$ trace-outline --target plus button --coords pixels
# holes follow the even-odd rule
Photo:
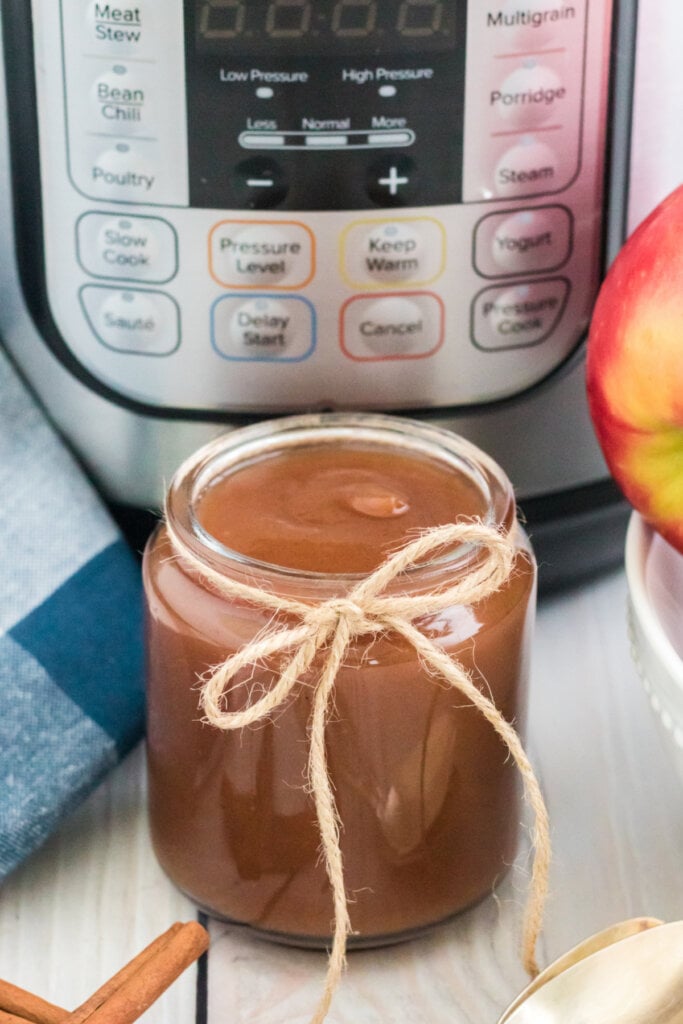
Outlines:
[[[388,171],[387,176],[378,179],[378,184],[387,188],[391,196],[397,196],[399,187],[409,183],[409,177],[400,175],[396,166],[392,165]]]

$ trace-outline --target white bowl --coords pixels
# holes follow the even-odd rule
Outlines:
[[[635,512],[631,515],[626,542],[626,570],[629,592],[628,622],[632,656],[655,714],[663,738],[683,780],[683,556],[673,548]]]

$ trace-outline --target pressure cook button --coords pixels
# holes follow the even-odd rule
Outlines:
[[[212,312],[212,343],[217,352],[225,358],[242,361],[275,361],[298,362],[309,357],[315,346],[315,317],[313,308],[309,302],[301,297],[237,296],[227,296],[215,302]]]
[[[356,297],[348,301],[342,310],[342,327],[341,346],[346,355],[355,360],[412,359],[433,354],[441,345],[443,338],[443,306],[437,296],[427,293],[406,293],[408,294],[373,297]]]
[[[404,156],[387,156],[374,162],[368,169],[366,173],[366,187],[369,198],[377,205],[387,207],[393,207],[409,205],[415,198],[417,193],[416,166],[411,158]]]
[[[218,282],[228,287],[276,288],[286,290],[300,288],[309,282],[314,273],[314,247],[312,234],[305,225],[293,222],[263,222],[225,221],[219,223],[212,229],[210,237],[210,251],[211,271]]]
[[[80,292],[80,299],[87,319],[94,334],[103,345],[119,352],[140,355],[163,356],[171,354],[180,344],[179,313],[176,303],[170,296],[158,291],[122,290],[94,285],[85,285]]]
[[[488,215],[478,223],[475,234],[475,266],[478,273],[485,277],[496,277],[521,274],[556,269],[566,262],[571,252],[572,238],[572,220],[568,210],[558,204]]]
[[[93,212],[82,215],[77,224],[78,260],[85,271],[93,276],[142,281],[153,283],[164,283],[175,275],[178,263],[177,236],[172,226],[161,218],[133,215],[118,217],[102,213]]]
[[[275,208],[283,202],[287,195],[289,186],[284,170],[276,161],[263,157],[257,157],[240,162],[236,167],[233,175],[236,198],[236,207],[247,209],[266,209]]]
[[[570,288],[568,281],[562,277],[521,283],[510,286],[486,288],[476,296],[472,306],[472,341],[478,348],[499,351],[536,345],[550,337],[557,326],[565,309]]]

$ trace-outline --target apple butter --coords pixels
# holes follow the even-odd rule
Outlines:
[[[485,454],[454,434],[408,420],[384,416],[334,414],[288,418],[241,429],[211,443],[181,466],[169,489],[166,518],[200,561],[229,578],[310,604],[343,594],[423,529],[475,517],[506,532],[515,542],[515,568],[504,585],[486,600],[421,617],[414,624],[461,664],[509,722],[522,729],[535,598],[535,563],[527,538],[517,522],[512,488],[502,471]],[[149,811],[153,843],[160,863],[175,884],[212,915],[249,926],[274,938],[304,945],[324,945],[332,931],[333,910],[315,811],[306,778],[312,679],[303,678],[291,698],[267,720],[240,731],[224,732],[204,722],[198,696],[202,677],[270,625],[274,612],[240,599],[229,600],[178,558],[162,523],[148,543],[143,566],[147,602]],[[479,711],[422,665],[406,639],[388,632],[354,638],[336,678],[332,713],[325,732],[327,763],[341,826],[340,842],[354,943],[371,945],[403,938],[452,915],[488,894],[514,860],[520,815],[517,771],[508,749]],[[468,574],[482,553],[462,544],[431,557],[392,582],[387,592],[420,594]],[[278,679],[278,663],[255,664],[224,697],[232,710],[246,705]]]

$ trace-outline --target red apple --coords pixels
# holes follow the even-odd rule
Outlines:
[[[610,269],[598,296],[589,334],[587,357],[587,381],[589,406],[597,437],[612,475],[628,500],[677,550],[683,552],[683,185],[666,198],[629,237]]]

